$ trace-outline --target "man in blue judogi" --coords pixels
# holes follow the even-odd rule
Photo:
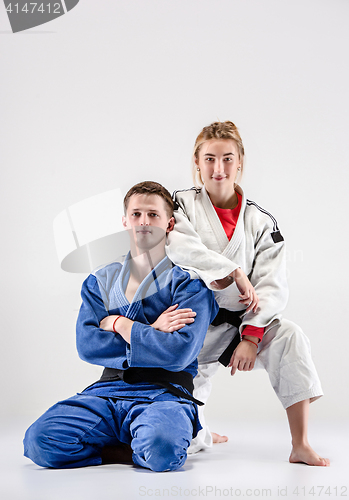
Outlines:
[[[184,464],[190,442],[200,428],[197,412],[197,401],[192,397],[193,379],[197,372],[197,357],[202,347],[207,328],[219,310],[212,293],[200,280],[172,263],[165,255],[165,236],[174,228],[173,201],[167,190],[157,183],[143,182],[130,189],[124,200],[125,212],[123,223],[130,235],[131,250],[123,263],[116,262],[100,268],[88,277],[82,287],[82,304],[77,322],[77,347],[80,357],[87,362],[103,366],[104,370],[101,379],[80,393],[51,407],[27,430],[24,441],[25,455],[42,467],[68,468],[124,461],[132,458],[132,462],[155,471],[176,470]]]

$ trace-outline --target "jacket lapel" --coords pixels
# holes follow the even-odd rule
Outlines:
[[[236,252],[242,241],[244,234],[244,215],[246,204],[246,199],[243,191],[237,184],[236,191],[242,195],[242,204],[237,224],[233,235],[230,241],[228,239],[218,216],[213,206],[205,187],[201,189],[203,207],[210,225],[212,229],[221,252],[224,256],[231,259]]]

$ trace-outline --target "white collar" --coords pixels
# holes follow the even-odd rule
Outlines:
[[[228,239],[216,211],[204,186],[201,188],[202,200],[202,204],[213,231],[222,254],[230,259],[239,247],[244,236],[244,215],[246,204],[245,194],[240,186],[236,185],[236,191],[242,196],[242,200],[240,212],[234,233],[230,241]]]

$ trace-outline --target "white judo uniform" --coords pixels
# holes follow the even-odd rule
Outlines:
[[[282,318],[281,314],[286,305],[288,297],[288,290],[286,277],[285,244],[274,217],[254,202],[246,199],[243,191],[238,185],[236,189],[242,196],[241,208],[234,234],[229,242],[227,236],[205,188],[176,191],[175,196],[177,207],[175,214],[176,223],[173,231],[169,234],[166,252],[172,261],[183,268],[194,270],[210,289],[212,281],[223,278],[239,267],[245,272],[254,287],[259,298],[259,305],[257,313],[249,312],[242,317],[242,323],[239,329],[227,323],[209,327],[203,348],[199,356],[199,372],[194,381],[194,396],[205,403],[208,399],[211,388],[211,378],[218,368],[219,364],[217,360],[234,336],[242,333],[245,326],[250,325],[265,328],[264,336],[258,347],[258,353],[254,369],[265,368],[276,394],[285,409],[298,402],[307,399],[314,401],[323,395],[321,384],[311,357],[309,340],[297,325]],[[213,292],[220,308],[238,312],[242,308],[237,287],[234,283],[225,289]],[[203,428],[192,443],[189,452],[194,453],[213,444],[211,435],[205,423],[202,409],[200,420]]]

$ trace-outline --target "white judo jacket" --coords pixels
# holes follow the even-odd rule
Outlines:
[[[200,189],[194,188],[173,193],[177,206],[175,213],[176,224],[173,231],[169,233],[166,251],[171,261],[185,269],[194,270],[206,284],[208,288],[213,289],[210,284],[214,280],[223,278],[239,267],[247,274],[260,299],[257,313],[250,312],[244,315],[240,330],[240,334],[246,324],[258,327],[266,327],[276,320],[280,320],[288,298],[288,291],[286,275],[285,245],[276,221],[272,215],[252,201],[247,200],[240,186],[236,186],[237,192],[242,195],[242,204],[236,228],[230,242],[227,237],[218,216],[204,187]],[[216,300],[221,308],[236,311],[243,309],[235,282],[224,290],[214,291]]]

